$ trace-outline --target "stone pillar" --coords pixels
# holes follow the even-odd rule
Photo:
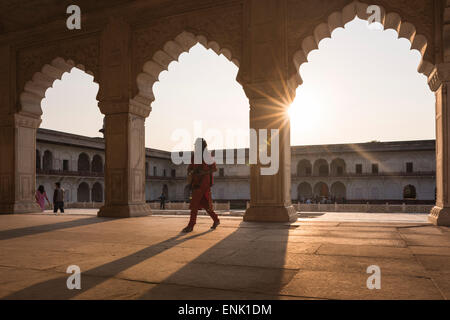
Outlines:
[[[437,70],[431,75],[429,83],[431,88],[436,93],[436,187],[437,191],[436,198],[436,205],[432,210],[429,216],[429,221],[435,225],[450,226],[450,96],[449,92],[450,82],[450,63],[446,63],[437,65]]]
[[[291,182],[290,163],[291,159],[290,138],[290,122],[287,111],[295,96],[295,88],[289,86],[286,32],[286,0],[245,0],[244,5],[244,24],[246,28],[243,60],[237,80],[242,84],[250,103],[250,129],[257,129],[258,142],[251,141],[251,150],[258,150],[265,137],[260,135],[259,129],[268,129],[268,138],[272,129],[279,129],[279,155],[278,170],[275,174],[265,175],[260,171],[263,167],[259,153],[257,163],[251,165],[250,174],[250,190],[251,198],[250,205],[244,216],[244,221],[281,222],[297,221],[297,214],[291,202]],[[272,142],[271,138],[267,139],[268,145]]]
[[[36,131],[41,121],[39,118],[32,117],[28,115],[19,114],[1,115],[0,127],[0,214],[26,213],[41,212],[35,201],[36,179]]]
[[[268,129],[267,137],[272,138],[268,144],[267,149],[270,155],[271,146],[274,137],[270,137],[272,129],[277,129],[279,133],[279,157],[277,165],[278,169],[276,174],[264,175],[261,169],[269,166],[261,164],[259,155],[258,157],[258,163],[251,165],[250,172],[250,192],[251,196],[250,207],[246,210],[244,221],[288,222],[297,220],[297,213],[291,202],[291,174],[290,165],[291,157],[290,134],[290,121],[287,114],[286,105],[278,105],[272,101],[265,98],[260,99],[252,99],[250,109],[250,128],[256,130],[258,139],[255,141],[251,141],[251,150],[258,150],[258,154],[262,151],[258,148],[266,138],[263,133],[261,137],[259,129]]]
[[[2,46],[0,49],[0,214],[26,213],[41,212],[35,201],[36,144],[36,130],[40,123],[40,114],[34,114],[29,111],[18,112],[15,102],[15,64],[14,55],[9,46]]]
[[[105,204],[101,209],[97,216],[108,217],[129,217],[133,216],[146,215],[151,213],[150,207],[146,204],[145,197],[145,131],[144,126],[145,118],[129,112],[107,115],[106,120],[105,138],[106,144],[105,181]]]
[[[146,215],[151,213],[150,207],[145,200],[145,118],[150,114],[150,106],[131,100],[132,84],[131,68],[130,29],[127,23],[119,18],[112,18],[102,35],[101,42],[101,58],[99,104],[101,111],[105,116],[105,204],[99,211],[98,216],[105,217],[128,217]]]

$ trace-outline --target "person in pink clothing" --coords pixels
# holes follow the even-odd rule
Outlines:
[[[50,203],[45,191],[45,189],[43,185],[40,185],[35,195],[36,201],[40,207],[43,212],[45,209],[45,200],[47,200],[47,201],[50,206]]]

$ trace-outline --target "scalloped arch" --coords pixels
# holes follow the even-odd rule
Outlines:
[[[33,75],[32,79],[25,84],[24,89],[19,98],[21,110],[30,113],[40,116],[42,115],[41,103],[45,96],[46,90],[52,87],[56,80],[61,80],[64,73],[71,72],[73,68],[77,68],[93,76],[95,75],[90,71],[86,71],[84,65],[80,64],[76,65],[73,60],[66,60],[60,57],[57,57],[49,64],[44,65],[41,70]]]
[[[293,62],[297,72],[288,80],[291,87],[295,88],[303,83],[300,73],[300,66],[304,63],[308,62],[308,54],[312,51],[318,49],[318,45],[320,41],[326,38],[331,38],[331,35],[334,30],[341,27],[344,28],[345,24],[357,17],[363,20],[368,20],[370,16],[367,12],[369,5],[358,1],[354,1],[342,8],[342,11],[337,11],[330,14],[326,22],[319,24],[314,30],[313,34],[303,39],[301,49],[295,52],[293,56]],[[429,78],[433,73],[436,65],[423,59],[427,48],[427,40],[425,36],[417,33],[414,25],[408,22],[403,22],[400,15],[394,12],[388,13],[381,5],[381,23],[385,30],[392,29],[398,33],[399,38],[405,38],[411,42],[411,50],[418,50],[422,57],[421,61],[418,68],[418,72],[422,73]]]
[[[147,61],[143,66],[143,71],[136,78],[138,90],[138,94],[129,102],[138,106],[149,108],[154,100],[153,86],[155,82],[159,81],[159,76],[161,72],[167,70],[170,63],[174,61],[178,61],[179,56],[183,53],[187,52],[195,45],[199,43],[203,45],[207,49],[211,49],[218,55],[222,54],[239,68],[239,61],[235,58],[233,58],[231,50],[226,48],[221,48],[217,42],[213,41],[208,41],[206,37],[202,35],[195,36],[195,35],[189,32],[183,31],[173,40],[166,42],[162,49],[156,52],[151,60]]]

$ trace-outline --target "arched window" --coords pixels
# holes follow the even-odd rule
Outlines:
[[[312,188],[310,184],[306,182],[300,183],[297,189],[298,193],[298,200],[301,201],[305,201],[312,198]]]
[[[332,184],[331,189],[331,196],[335,198],[338,200],[346,198],[346,186],[341,182],[336,182]]]
[[[82,182],[79,186],[77,190],[77,202],[90,202],[89,186],[86,182]]]
[[[320,197],[323,198],[328,198],[329,194],[329,190],[327,184],[324,183],[324,182],[320,182],[316,184],[314,188],[314,196]]]
[[[100,182],[95,182],[92,188],[92,202],[103,202],[103,187]]]
[[[331,174],[334,176],[341,176],[345,174],[346,170],[346,165],[344,160],[337,158],[339,159],[334,159],[331,163]]]
[[[329,166],[327,161],[323,159],[318,159],[320,160],[316,160],[314,164],[314,175],[319,176],[328,176],[329,174]]]
[[[310,161],[305,159],[304,159],[300,161],[299,162],[297,166],[297,175],[300,176],[311,176],[312,172],[312,166]]]
[[[92,172],[99,173],[103,173],[104,171],[103,160],[101,156],[100,155],[96,155],[93,157],[92,164]]]
[[[82,153],[79,155],[78,162],[78,172],[83,172],[85,173],[90,172],[90,162],[89,157],[86,153]]]
[[[51,151],[47,150],[44,152],[43,161],[43,169],[44,171],[48,171],[53,170],[53,156]]]
[[[415,186],[411,185],[408,185],[404,187],[403,194],[403,198],[406,199],[414,199],[414,201],[417,197],[416,190]]]

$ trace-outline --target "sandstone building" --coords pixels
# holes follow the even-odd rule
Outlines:
[[[308,146],[292,146],[292,168],[291,197],[294,202],[317,198],[334,202],[363,203],[369,201],[373,203],[417,202],[422,203],[427,202],[432,203],[435,199],[435,140],[394,142]],[[55,182],[60,181],[65,189],[67,203],[102,203],[104,199],[104,138],[92,138],[39,128],[37,136],[36,162],[37,178],[37,185],[44,185],[49,194],[53,190]],[[173,165],[170,152],[146,148],[146,201],[154,201],[164,192],[169,201],[188,201],[190,192],[186,184],[186,165]],[[250,170],[247,164],[218,165],[213,190],[213,198],[218,201],[229,201],[237,205],[244,203],[250,199]]]

